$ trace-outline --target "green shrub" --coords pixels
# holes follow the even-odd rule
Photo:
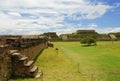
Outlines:
[[[86,38],[82,38],[80,41],[80,42],[83,46],[87,46],[96,45],[96,40],[94,38],[90,37],[84,37]]]

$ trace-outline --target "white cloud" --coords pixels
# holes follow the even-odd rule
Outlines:
[[[99,27],[96,25],[98,24],[92,23],[88,25],[88,27],[93,28]]]
[[[109,32],[120,32],[120,27],[114,27],[116,28],[111,28],[111,31]]]
[[[8,12],[8,15],[13,16],[14,16],[17,17],[15,16],[21,17],[21,15],[19,13],[15,12]]]
[[[53,0],[4,0],[0,1],[0,30],[2,30],[2,32],[0,34],[33,34],[31,33],[35,34],[42,33],[44,29],[49,30],[58,29],[58,31],[61,30],[65,30],[64,26],[65,27],[67,26],[66,32],[67,31],[71,32],[73,30],[69,27],[75,27],[71,24],[66,22],[65,19],[67,16],[69,20],[70,19],[75,20],[90,19],[94,19],[100,17],[106,13],[111,7],[111,6],[103,4],[104,3],[97,2],[97,4],[92,2],[90,2],[90,0]],[[94,24],[89,27],[89,28],[91,27],[92,28]],[[79,16],[77,15],[78,13],[79,15]],[[66,25],[69,24],[71,25]]]

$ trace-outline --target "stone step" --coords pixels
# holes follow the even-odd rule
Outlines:
[[[31,77],[35,77],[37,75],[38,71],[38,67],[36,66],[34,66],[34,67],[30,69],[30,75]]]
[[[17,53],[12,53],[12,59],[13,61],[17,61],[21,58],[21,54],[16,52]]]
[[[35,78],[43,78],[43,71],[41,69],[35,76]]]
[[[29,58],[25,56],[21,58],[20,57],[19,61],[24,61],[28,59]]]
[[[17,56],[22,54],[15,52],[17,53],[12,53],[13,56]]]
[[[30,69],[30,73],[34,73],[38,68],[39,67],[35,66],[34,67]]]
[[[18,50],[10,50],[10,54],[12,54],[18,52]]]
[[[30,60],[32,61],[28,61],[25,65],[25,66],[29,66],[28,67],[33,65],[34,61]]]
[[[20,57],[19,61],[24,67],[24,63],[25,64],[29,61],[27,59],[29,58],[25,56],[21,58]]]

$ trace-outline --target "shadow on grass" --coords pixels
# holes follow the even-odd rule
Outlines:
[[[45,48],[41,50],[36,56],[33,60],[36,62],[37,58],[42,54],[43,50],[48,49],[46,48]]]
[[[10,80],[11,81],[17,80],[21,81],[25,79],[33,79],[31,77],[27,77],[26,75],[26,77],[16,76],[12,76]]]
[[[90,45],[84,44],[80,46],[84,47],[88,47],[93,46],[98,46],[96,45]]]

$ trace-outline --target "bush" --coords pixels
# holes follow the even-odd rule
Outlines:
[[[80,41],[80,42],[82,45],[87,46],[96,45],[96,42],[94,38],[90,37],[85,37],[87,38],[82,38]]]

